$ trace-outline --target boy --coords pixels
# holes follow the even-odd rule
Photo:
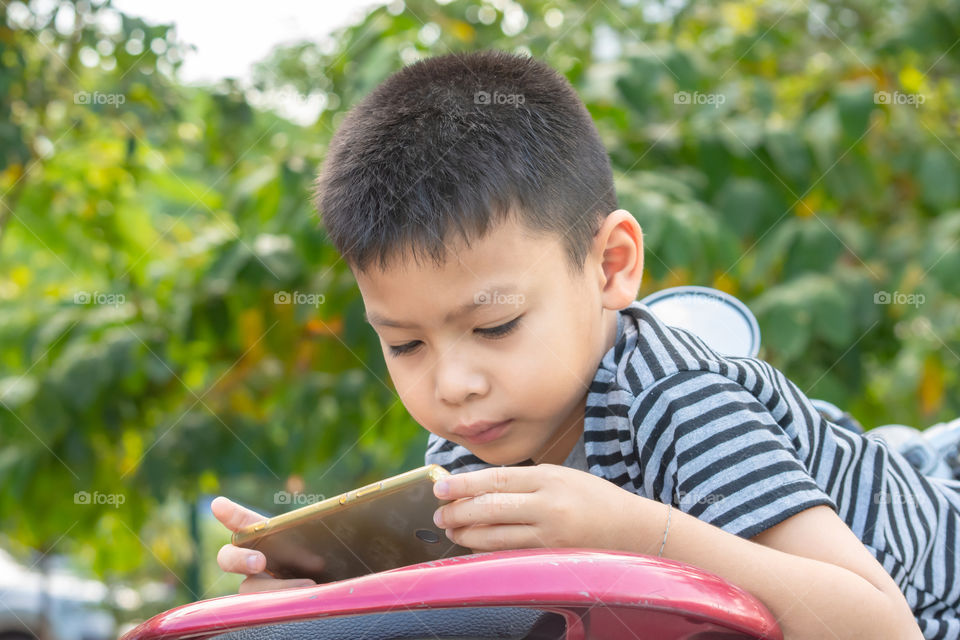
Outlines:
[[[956,556],[960,501],[956,486],[922,477],[879,441],[843,430],[820,417],[796,386],[761,359],[722,357],[689,332],[665,326],[636,300],[643,270],[642,231],[631,214],[617,208],[609,159],[586,109],[564,77],[533,59],[493,51],[428,59],[402,69],[382,83],[349,114],[333,139],[318,182],[317,203],[329,236],[354,273],[365,304],[367,320],[378,333],[392,380],[409,413],[430,432],[425,460],[450,469],[446,496],[456,501],[438,510],[438,523],[453,541],[477,551],[532,547],[587,547],[655,554],[704,568],[751,592],[775,614],[786,638],[960,638],[960,588]],[[247,575],[241,592],[312,583],[268,579],[262,554],[226,545],[217,557],[222,569]],[[218,519],[233,530],[261,517],[219,497],[212,506]]]

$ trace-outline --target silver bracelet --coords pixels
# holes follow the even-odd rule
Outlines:
[[[658,557],[662,556],[663,549],[666,541],[669,529],[670,521],[671,516],[672,504],[668,504],[668,516],[664,536],[658,555]]]

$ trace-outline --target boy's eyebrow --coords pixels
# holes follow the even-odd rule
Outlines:
[[[517,291],[517,287],[513,285],[506,285],[502,286],[492,286],[478,291],[474,296],[473,300],[464,304],[447,314],[443,323],[447,323],[470,313],[479,307],[489,304],[501,304],[490,298],[492,293],[497,298]],[[364,312],[364,317],[368,324],[374,324],[388,327],[414,329],[420,328],[416,323],[400,321],[389,319],[372,312]],[[516,304],[514,300],[510,304]]]

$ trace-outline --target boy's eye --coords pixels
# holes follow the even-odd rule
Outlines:
[[[475,329],[476,332],[486,337],[495,339],[496,338],[504,337],[515,329],[519,321],[522,317],[522,315],[504,324],[493,327],[480,329]],[[422,343],[418,341],[411,342],[396,346],[390,345],[389,348],[392,355],[397,356],[404,355],[412,352]]]
[[[477,332],[487,337],[502,337],[509,333],[516,327],[518,322],[522,316],[518,316],[518,317],[504,324],[494,327],[482,329],[476,329]]]
[[[397,356],[403,355],[411,352],[421,343],[418,341],[412,342],[396,346],[390,345],[389,348],[392,355]]]

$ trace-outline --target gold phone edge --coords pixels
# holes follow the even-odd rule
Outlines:
[[[246,526],[231,534],[231,544],[238,546],[265,536],[285,530],[295,525],[305,518],[320,513],[333,512],[355,503],[369,500],[376,496],[384,495],[422,477],[426,477],[435,482],[452,474],[438,464],[430,464],[338,495]],[[342,501],[351,493],[356,494],[378,484],[382,485],[380,490],[366,493],[347,502]]]

